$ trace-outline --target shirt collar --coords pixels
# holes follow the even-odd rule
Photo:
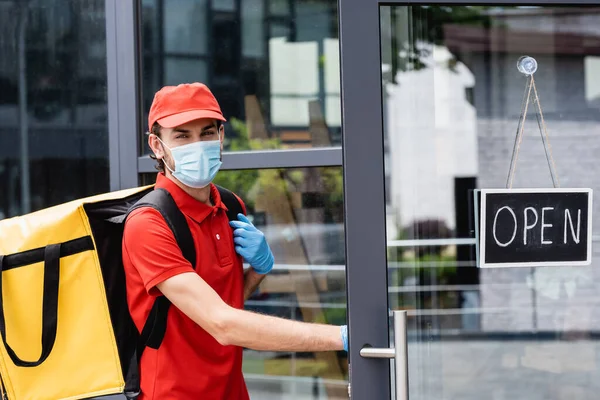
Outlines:
[[[195,199],[187,193],[174,182],[165,176],[161,171],[157,176],[155,188],[161,188],[166,190],[170,193],[178,207],[183,213],[197,222],[200,223],[214,211],[221,209],[225,211],[229,210],[221,200],[220,193],[214,184],[210,183],[210,194],[212,202],[215,205],[212,207]]]

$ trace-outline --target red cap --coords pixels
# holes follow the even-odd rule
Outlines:
[[[199,83],[192,83],[188,84],[181,84],[177,86],[165,86],[156,93],[148,117],[149,131],[156,121],[163,127],[173,128],[194,120],[205,118],[209,118],[226,121],[216,99],[210,90],[205,84]]]

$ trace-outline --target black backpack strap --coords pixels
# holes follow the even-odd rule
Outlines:
[[[227,214],[229,221],[237,220],[237,215],[240,213],[244,214],[243,208],[240,202],[233,192],[217,185],[216,186],[220,194],[222,203],[228,208]]]
[[[145,196],[131,208],[130,212],[136,209],[144,207],[151,207],[159,211],[173,233],[176,240],[183,254],[184,258],[195,268],[196,260],[196,253],[192,235],[185,217],[179,209],[171,195],[167,190],[159,188],[152,191]],[[148,318],[141,333],[140,343],[151,348],[156,349],[160,346],[165,335],[168,310],[170,306],[170,301],[164,296],[158,296],[151,310]],[[140,353],[137,357],[141,357]]]
[[[196,269],[196,253],[193,238],[186,219],[167,190],[160,188],[150,192],[141,199],[129,210],[128,214],[137,208],[150,207],[160,212],[165,221],[173,233],[185,259]],[[127,398],[135,399],[139,393],[139,361],[146,346],[155,349],[159,348],[166,332],[168,313],[171,303],[165,296],[161,295],[157,297],[141,332],[135,356],[132,360],[126,379],[126,387],[125,391]]]

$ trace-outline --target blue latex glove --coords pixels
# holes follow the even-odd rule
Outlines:
[[[267,243],[263,233],[259,230],[248,220],[246,216],[240,213],[238,216],[238,221],[231,221],[230,226],[234,228],[233,234],[236,252],[247,262],[252,266],[257,273],[262,274],[267,274],[272,270],[274,263],[274,257]]]
[[[343,344],[344,349],[347,353],[348,351],[348,336],[347,325],[344,325],[340,327],[340,333]]]

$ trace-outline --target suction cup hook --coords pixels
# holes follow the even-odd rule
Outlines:
[[[532,57],[528,56],[521,56],[517,62],[517,67],[519,71],[525,75],[529,76],[534,74],[537,70],[538,65],[536,60]]]

